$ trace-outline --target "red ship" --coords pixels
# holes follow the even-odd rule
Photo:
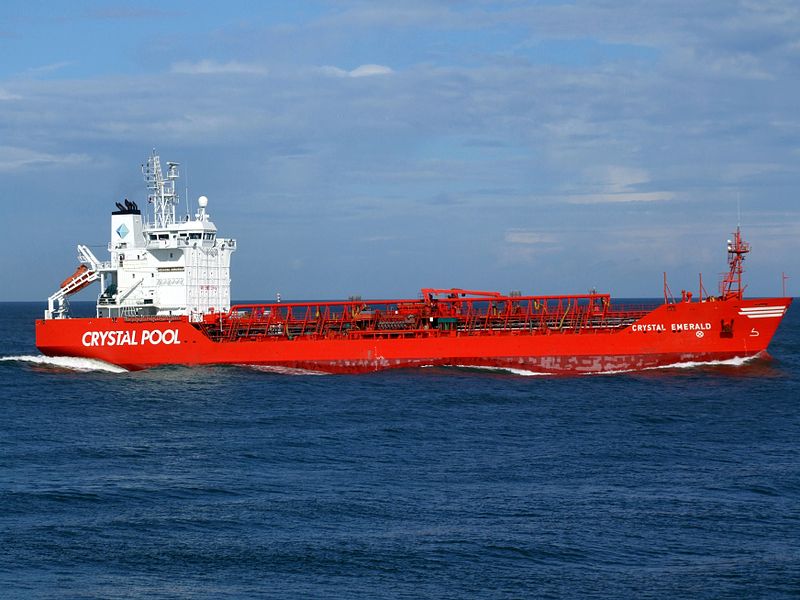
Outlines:
[[[621,306],[604,293],[536,296],[456,289],[423,289],[418,299],[366,300],[355,298],[339,302],[280,302],[230,306],[230,257],[237,247],[236,240],[219,238],[207,212],[208,199],[201,195],[196,214],[176,219],[178,164],[169,162],[165,178],[158,155],[152,154],[143,168],[152,207],[152,218],[145,223],[137,203],[126,200],[112,213],[110,259],[101,263],[86,246],[78,246],[80,266],[50,298],[45,318],[36,322],[36,345],[47,356],[71,356],[97,359],[132,370],[165,365],[239,364],[338,373],[427,366],[461,366],[518,370],[546,374],[580,374],[637,370],[690,362],[708,362],[764,355],[791,301],[788,297],[745,299],[742,278],[745,255],[751,250],[737,229],[727,246],[729,270],[722,278],[717,296],[707,294],[701,282],[697,298],[684,290],[679,301],[672,298],[664,278],[664,303],[652,308]],[[99,279],[101,286],[95,318],[70,318],[67,297]]]

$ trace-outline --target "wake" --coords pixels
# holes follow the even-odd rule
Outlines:
[[[702,361],[690,361],[671,363],[666,365],[638,368],[634,369],[612,370],[593,373],[589,373],[586,375],[603,375],[625,373],[630,373],[659,370],[684,369],[693,369],[697,368],[721,366],[740,367],[745,365],[760,357],[756,356],[748,357],[734,357],[730,359]]]
[[[17,356],[6,356],[0,357],[0,362],[16,362],[80,372],[91,372],[96,371],[100,372],[121,373],[129,372],[126,369],[103,361],[88,358],[63,356],[59,357],[50,357],[42,355],[21,355]]]
[[[741,367],[755,360],[758,356],[736,357],[730,359],[702,361],[691,361],[679,362],[656,366],[626,369],[619,369],[582,373],[577,372],[569,373],[540,372],[536,371],[516,368],[497,366],[460,365],[447,365],[451,368],[467,370],[480,370],[498,373],[507,373],[519,376],[529,377],[544,376],[556,377],[577,375],[582,376],[592,376],[609,375],[663,370],[682,369],[690,369],[721,366],[734,367]],[[425,365],[425,367],[431,368],[435,365]]]
[[[322,371],[313,370],[280,366],[248,364],[243,364],[239,366],[262,372],[284,375],[301,376],[320,376],[329,375],[330,373]]]

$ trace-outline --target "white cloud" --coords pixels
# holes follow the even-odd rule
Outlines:
[[[587,182],[585,186],[597,185],[602,191],[579,194],[571,194],[566,197],[567,203],[576,204],[621,203],[640,202],[660,202],[672,200],[675,196],[673,192],[667,191],[640,191],[639,186],[650,184],[651,178],[649,172],[645,169],[615,165],[595,169],[589,169],[585,171]],[[596,184],[591,183],[598,180]]]
[[[12,93],[0,88],[0,101],[4,101],[17,100],[21,99],[22,97],[16,94]]]
[[[23,148],[8,146],[0,146],[0,172],[9,172],[42,167],[73,166],[89,162],[89,157],[82,154],[61,154],[61,155],[45,153]]]
[[[499,251],[499,259],[501,265],[512,265],[517,263],[528,264],[535,263],[538,258],[545,254],[551,254],[561,251],[558,237],[552,234],[522,229],[508,229],[504,235],[504,244]]]
[[[350,71],[349,74],[352,77],[363,77],[377,75],[384,75],[393,73],[392,69],[386,66],[374,64],[364,64]]]
[[[647,184],[650,180],[650,175],[646,170],[639,168],[635,168],[620,166],[608,166],[605,171],[605,176],[607,185],[612,192],[619,193],[629,192],[631,188],[641,184]]]
[[[56,72],[61,70],[74,64],[72,61],[63,61],[31,68],[27,70],[27,73],[33,75],[47,74]]]
[[[268,72],[264,66],[253,63],[245,63],[237,61],[229,61],[224,63],[209,59],[205,59],[195,62],[184,61],[173,63],[170,69],[172,73],[181,74],[200,75],[233,74],[241,74],[264,75]]]
[[[393,241],[399,239],[399,237],[395,235],[376,235],[372,236],[369,236],[362,238],[362,241],[370,243],[379,242]]]
[[[784,172],[785,166],[775,163],[760,163],[754,162],[752,163],[735,163],[728,165],[723,169],[721,178],[723,181],[736,183],[741,182],[750,178]]]
[[[350,77],[355,78],[379,75],[385,75],[392,74],[393,70],[389,67],[376,64],[364,64],[349,71],[333,66],[324,66],[319,69],[323,74],[340,77]]]
[[[513,229],[506,231],[504,238],[507,243],[529,245],[550,244],[556,241],[554,235],[518,229]]]
[[[574,204],[624,203],[629,202],[651,202],[668,201],[674,199],[675,195],[671,192],[623,192],[619,193],[573,195],[567,196],[567,202]]]

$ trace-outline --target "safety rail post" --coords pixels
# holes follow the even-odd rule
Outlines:
[[[325,305],[323,310],[320,311],[320,320],[317,327],[317,331],[319,335],[326,336],[330,333],[330,322],[331,321],[330,306]]]
[[[547,318],[548,312],[547,308],[548,304],[546,297],[539,300],[540,305],[539,320],[539,328],[544,334],[547,330]]]
[[[246,329],[243,337],[249,338],[252,327],[253,321],[255,317],[255,311],[252,307],[250,310],[249,317],[246,322]]]
[[[309,306],[306,307],[306,310],[303,322],[301,326],[301,328],[300,335],[304,335],[308,321],[311,308],[310,304]]]
[[[273,305],[270,310],[270,314],[268,320],[267,327],[267,331],[268,335],[271,335],[270,331],[277,325],[279,326],[280,324],[281,317],[279,308]]]

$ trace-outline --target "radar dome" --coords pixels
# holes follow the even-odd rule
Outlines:
[[[208,203],[208,199],[207,197],[203,195],[198,198],[198,203],[199,207],[204,208],[206,208]]]

